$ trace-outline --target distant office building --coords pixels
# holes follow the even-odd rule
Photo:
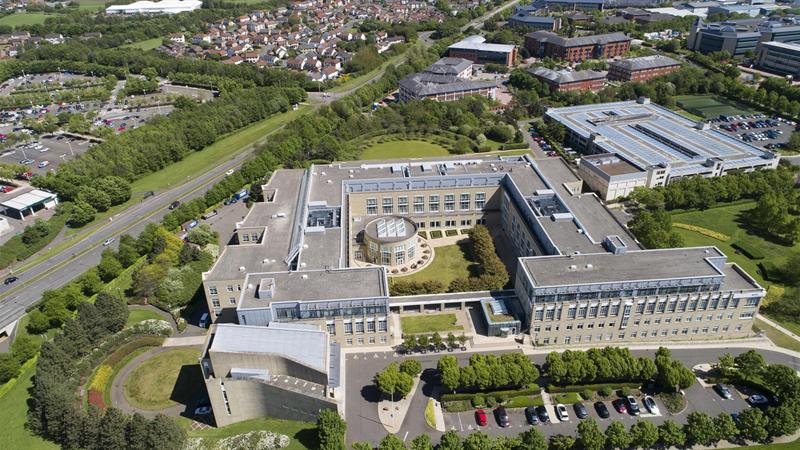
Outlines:
[[[427,67],[423,72],[410,75],[399,82],[399,100],[404,101],[428,99],[438,101],[453,101],[475,95],[493,99],[496,97],[496,83],[489,81],[474,81],[469,78],[473,73],[473,62],[462,58],[445,57]]]
[[[650,103],[648,99],[641,100],[548,109],[546,119],[560,123],[566,127],[569,144],[591,156],[580,158],[579,175],[603,200],[612,200],[627,195],[637,186],[653,187],[665,185],[674,180],[687,176],[715,177],[737,172],[776,168],[780,158],[776,154],[761,149],[687,119],[665,108]]]
[[[531,55],[540,58],[548,57],[573,62],[578,62],[589,59],[609,59],[622,56],[630,49],[631,39],[622,33],[615,33],[569,38],[560,36],[554,33],[546,31],[529,32],[525,37],[525,46]]]
[[[758,67],[765,70],[783,75],[789,75],[795,78],[800,77],[800,43],[770,42],[759,43],[757,54],[756,63]]]
[[[632,7],[641,8],[661,6],[668,2],[665,0],[540,0],[534,3],[537,7],[551,10],[566,11],[575,11],[577,10],[588,11]]]
[[[645,81],[657,76],[666,74],[680,68],[680,63],[674,59],[661,55],[651,55],[642,57],[625,59],[611,62],[609,65],[608,80],[631,81]]]
[[[511,67],[514,63],[517,53],[516,46],[511,44],[498,44],[486,43],[484,38],[480,36],[474,35],[466,38],[448,47],[448,56],[457,58],[461,58],[469,60],[477,64],[499,64]]]
[[[521,6],[516,6],[514,13],[508,19],[508,25],[514,28],[532,30],[544,30],[556,32],[561,28],[561,16],[544,16],[536,15],[539,9],[533,6],[527,5]]]
[[[553,70],[543,67],[536,67],[528,70],[529,73],[549,86],[552,90],[559,91],[591,90],[596,92],[602,90],[605,85],[606,79],[606,71],[583,70],[581,71],[559,70]]]
[[[749,51],[756,52],[759,42],[800,42],[800,19],[793,17],[786,17],[775,19],[764,19],[760,18],[735,20],[715,23],[705,23],[702,19],[698,19],[693,26],[687,39],[687,48],[704,54],[720,51],[726,51],[735,57],[742,57]]]
[[[163,0],[159,2],[155,2],[144,0],[122,5],[113,5],[106,8],[106,14],[175,14],[185,12],[193,11],[202,7],[202,2],[198,0]]]

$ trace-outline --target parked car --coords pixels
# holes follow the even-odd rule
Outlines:
[[[109,238],[104,241],[103,246],[108,246],[112,244],[115,240],[115,238],[111,237],[113,238]]]
[[[722,397],[726,399],[731,399],[732,397],[732,393],[729,387],[723,384],[718,383],[714,385],[714,390]]]
[[[478,409],[475,413],[476,423],[480,426],[486,426],[487,424],[487,417],[486,412],[482,409]]]
[[[206,328],[208,323],[209,315],[208,313],[203,313],[203,314],[200,319],[198,324],[200,328]]]
[[[50,164],[49,161],[45,160],[43,161],[42,161],[38,164],[38,168],[43,168],[49,165]]]
[[[549,414],[547,410],[544,406],[537,406],[536,409],[536,413],[541,423],[546,423],[550,422],[550,419]]]
[[[510,427],[510,420],[508,414],[504,406],[500,406],[495,409],[495,415],[499,426],[504,427]]]
[[[6,185],[2,185],[4,186],[0,186],[0,192],[5,193],[9,193],[13,191],[14,189],[13,187]]]
[[[610,414],[609,410],[604,402],[599,401],[594,403],[594,407],[596,411],[601,418],[609,418]]]
[[[155,195],[154,191],[148,191],[144,193],[143,198],[146,199]]]
[[[755,406],[763,406],[768,405],[769,401],[764,395],[758,394],[753,394],[747,398],[747,401],[750,405]]]
[[[634,415],[639,415],[640,413],[640,409],[638,404],[636,400],[633,396],[627,396],[626,401],[628,409],[629,414]]]
[[[233,174],[234,173],[234,169],[230,169],[226,171],[225,174],[228,175],[228,176]]]
[[[567,409],[565,405],[561,404],[557,404],[555,407],[556,414],[558,419],[563,422],[565,421],[569,421],[569,417]]]
[[[35,161],[31,159],[24,159],[20,161],[20,164],[26,165],[34,163]]]
[[[644,397],[643,401],[644,405],[648,411],[652,414],[660,415],[660,411],[653,397],[648,395]]]
[[[580,419],[584,419],[588,417],[588,409],[581,403],[575,403],[573,406],[576,416]]]
[[[180,204],[180,201],[175,201],[170,204],[169,209],[172,210],[176,209]]]
[[[18,277],[14,276],[9,276],[11,277],[7,277],[4,281],[4,285],[9,285],[17,281],[18,279]]]
[[[539,419],[536,412],[536,408],[534,407],[526,407],[524,411],[526,419],[530,425],[536,425],[539,423]]]
[[[625,400],[621,399],[617,399],[612,402],[613,406],[617,412],[622,413],[626,413],[628,410]]]

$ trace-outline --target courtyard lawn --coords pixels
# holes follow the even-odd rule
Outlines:
[[[184,380],[178,384],[178,379],[181,372],[190,371],[195,367],[199,371],[198,359],[199,351],[196,347],[190,348],[179,348],[160,353],[143,362],[131,373],[124,386],[125,396],[132,405],[147,410],[160,410],[177,404],[174,399],[184,397],[179,391],[186,391],[199,389],[203,386],[192,386]]]
[[[254,431],[270,431],[288,436],[291,440],[289,445],[286,449],[293,450],[318,449],[319,445],[315,423],[295,421],[264,418],[245,421],[230,425],[225,427],[196,430],[190,427],[192,423],[188,418],[179,417],[177,422],[187,429],[188,437],[201,437],[213,442],[223,438]]]
[[[404,334],[416,334],[463,330],[462,326],[456,324],[457,320],[455,313],[447,313],[443,314],[433,314],[405,315],[401,317],[401,325]]]
[[[39,13],[14,13],[0,18],[0,25],[6,25],[14,27],[28,25],[44,24],[45,19],[49,16],[55,16],[51,14]]]
[[[124,48],[135,48],[145,50],[151,50],[156,48],[161,45],[163,38],[154,38],[146,40],[131,43],[121,46]]]
[[[731,239],[724,242],[701,234],[697,232],[678,228],[673,229],[683,237],[685,246],[689,247],[698,246],[716,246],[728,256],[729,260],[736,263],[743,268],[761,284],[766,287],[771,283],[764,280],[757,266],[758,261],[750,259],[733,248],[732,244],[744,242],[749,246],[759,250],[770,258],[764,260],[779,266],[784,263],[792,248],[768,240],[752,232],[743,221],[743,213],[755,207],[755,201],[744,201],[712,208],[704,211],[676,212],[672,214],[672,221],[701,227],[728,235]]]
[[[131,309],[129,313],[128,319],[126,323],[126,327],[130,327],[136,324],[145,320],[155,319],[156,320],[163,320],[163,317],[155,311],[144,309]]]
[[[31,379],[35,371],[35,363],[22,372],[15,385],[0,398],[0,409],[3,413],[3,431],[0,435],[0,448],[7,449],[44,450],[58,449],[58,446],[34,435],[24,428],[27,413],[28,389],[32,386]]]
[[[413,158],[419,158],[437,156],[446,156],[450,154],[447,149],[440,145],[419,140],[398,140],[387,142],[379,143],[372,146],[363,151],[360,158],[365,160],[374,159]]]
[[[800,342],[782,332],[768,324],[757,318],[756,317],[753,327],[754,331],[763,331],[774,344],[787,349],[800,352]],[[780,324],[785,327],[785,321]]]
[[[426,267],[420,271],[414,274],[397,278],[400,280],[422,282],[430,280],[436,280],[441,282],[447,287],[454,279],[461,278],[469,278],[472,274],[470,269],[474,262],[472,258],[470,244],[466,241],[462,243],[438,247],[433,249],[435,255],[432,262]]]
[[[707,119],[719,117],[720,114],[729,115],[754,114],[758,112],[750,108],[743,104],[722,98],[715,95],[681,95],[675,97],[677,105],[692,114],[703,117]]]

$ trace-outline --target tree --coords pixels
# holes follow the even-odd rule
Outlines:
[[[800,425],[800,418],[796,409],[796,404],[789,405],[785,402],[783,405],[767,409],[766,414],[768,421],[766,429],[768,433],[771,437],[775,437],[792,434],[797,430]]]
[[[639,419],[638,421],[631,426],[630,433],[633,446],[645,449],[651,448],[658,442],[659,436],[659,431],[656,425],[651,422]]]
[[[129,312],[126,306],[120,298],[104,293],[100,293],[96,299],[94,305],[98,313],[102,319],[101,324],[109,334],[115,333],[122,330],[127,322]]]
[[[570,450],[575,446],[576,442],[575,438],[571,436],[561,434],[557,434],[550,437],[549,442],[549,450]]]
[[[34,357],[39,348],[37,341],[27,334],[18,334],[11,345],[11,353],[16,360],[21,364]]]
[[[764,358],[754,350],[750,350],[735,357],[734,361],[741,377],[746,380],[751,380],[760,374],[764,368],[765,364]]]
[[[449,348],[454,349],[457,347],[457,339],[455,335],[451,332],[449,332],[446,339]]]
[[[207,223],[203,223],[191,229],[187,235],[188,242],[201,246],[203,246],[212,243],[216,243],[218,239],[218,235]]]
[[[484,433],[479,431],[476,431],[471,434],[464,440],[463,445],[464,450],[492,450],[492,442],[490,437]]]
[[[323,409],[318,416],[317,424],[319,447],[322,450],[346,450],[345,441],[346,424],[335,410],[329,409]]]
[[[578,437],[577,442],[580,447],[587,450],[600,450],[604,448],[606,443],[606,437],[599,428],[596,421],[590,418],[579,423],[577,429]]]
[[[399,370],[402,372],[414,377],[418,375],[422,372],[422,368],[421,364],[418,360],[414,359],[407,359],[400,363]]]
[[[454,431],[450,430],[450,431],[445,432],[440,441],[438,448],[438,450],[462,450],[462,440],[460,436]]]
[[[613,449],[627,449],[632,444],[633,440],[625,425],[621,422],[614,419],[605,431],[606,441],[606,447]]]
[[[783,402],[800,399],[800,378],[795,370],[788,366],[780,364],[769,364],[762,372],[762,379]]]
[[[682,427],[673,421],[667,420],[658,426],[659,432],[659,442],[665,447],[677,447],[679,448],[684,446],[686,442],[686,436]]]
[[[155,417],[150,423],[147,444],[149,448],[157,448],[165,450],[179,450],[183,448],[183,445],[186,440],[186,431],[173,420],[169,417],[163,414],[159,413]]]
[[[682,246],[682,238],[672,228],[670,215],[664,209],[657,209],[653,211],[643,211],[636,215],[632,221],[628,225],[638,240],[648,248],[669,248]]]
[[[413,385],[413,377],[407,373],[399,371],[397,363],[392,362],[383,371],[376,374],[374,378],[374,382],[377,389],[381,392],[387,395],[399,394],[401,398],[409,394]]]
[[[411,450],[433,450],[433,445],[431,441],[430,436],[426,434],[422,434],[414,438],[411,442]]]
[[[69,215],[69,221],[72,226],[76,227],[80,227],[94,220],[97,211],[93,206],[83,201],[76,201],[72,206]]]
[[[399,450],[406,449],[404,442],[400,438],[393,434],[387,434],[380,442],[377,448],[379,450]]]
[[[422,335],[418,337],[418,341],[420,346],[423,350],[423,351],[428,350],[429,345],[430,341],[429,337],[426,335]]]
[[[740,436],[748,440],[763,443],[769,442],[769,435],[767,428],[769,424],[769,420],[759,408],[747,408],[739,414],[739,428]]]
[[[719,357],[718,362],[715,367],[718,371],[719,370],[721,375],[725,377],[729,377],[732,373],[732,371],[735,365],[735,360],[733,356],[729,353],[725,353]]]
[[[0,353],[0,383],[4,383],[13,378],[17,377],[21,369],[19,361],[12,354],[8,353]]]
[[[715,417],[713,422],[717,440],[719,441],[724,440],[729,442],[733,442],[739,432],[736,424],[730,415],[726,413],[721,413]]]
[[[547,450],[548,446],[547,441],[542,432],[535,428],[530,428],[519,435],[521,441],[520,450]]]
[[[418,344],[417,343],[417,339],[415,335],[407,335],[404,339],[404,346],[407,351],[412,351],[417,348]]]
[[[147,450],[146,443],[150,425],[150,421],[146,418],[137,412],[133,414],[127,424],[126,431],[126,440],[128,444],[128,449],[133,450]]]
[[[436,351],[440,350],[442,345],[443,340],[441,336],[438,332],[435,332],[432,336],[432,342]]]
[[[710,446],[717,443],[716,434],[714,427],[714,422],[710,415],[703,412],[693,411],[687,417],[687,423],[685,426],[685,431],[687,439],[690,443],[706,446]]]
[[[114,250],[106,249],[102,254],[100,263],[97,267],[98,273],[102,280],[107,283],[116,278],[124,269],[121,263],[117,259],[113,251]]]
[[[140,256],[139,252],[138,252],[136,239],[129,235],[125,234],[119,237],[119,244],[117,254],[117,258],[122,265],[127,268],[134,264]]]
[[[106,410],[100,421],[98,432],[98,438],[97,447],[109,449],[114,448],[122,449],[126,447],[126,435],[127,417],[118,409],[111,407]]]
[[[98,273],[97,268],[93,268],[83,273],[77,281],[83,294],[87,296],[91,296],[99,292],[103,288],[104,284]]]

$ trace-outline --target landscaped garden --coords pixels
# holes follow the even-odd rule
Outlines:
[[[154,311],[146,309],[131,309],[127,320],[126,327],[132,326],[145,320],[163,320],[163,316]]]
[[[361,159],[383,159],[406,158],[417,158],[441,156],[446,156],[450,154],[448,150],[440,144],[418,140],[395,140],[393,141],[383,142],[372,145],[362,152]]]
[[[148,410],[160,410],[177,404],[176,399],[185,399],[190,395],[185,392],[196,389],[198,385],[193,385],[190,379],[183,379],[178,383],[179,376],[188,374],[191,379],[191,372],[200,372],[198,361],[199,351],[196,347],[189,348],[177,348],[156,355],[140,364],[130,375],[125,382],[125,396],[132,406]]]
[[[188,419],[182,417],[177,420],[186,429],[190,440],[198,438],[202,439],[203,445],[195,448],[213,448],[222,440],[234,436],[257,431],[267,431],[290,437],[289,445],[285,448],[289,450],[310,450],[320,448],[315,423],[265,418],[249,420],[229,425],[225,427],[196,430],[191,427],[192,422]]]
[[[403,334],[412,334],[429,333],[450,331],[463,330],[463,326],[457,324],[457,316],[453,313],[445,313],[441,314],[402,315],[401,319],[401,323]]]
[[[700,116],[706,119],[715,118],[721,115],[729,115],[756,114],[756,111],[740,103],[736,102],[714,95],[683,95],[675,96],[676,103],[682,108],[693,114]]]
[[[449,285],[454,279],[468,277],[472,275],[471,267],[475,264],[472,253],[470,243],[466,240],[457,244],[438,247],[434,249],[434,259],[426,268],[414,274],[402,277],[402,281],[413,281],[422,282],[430,280],[435,280],[439,281],[445,285]]]

